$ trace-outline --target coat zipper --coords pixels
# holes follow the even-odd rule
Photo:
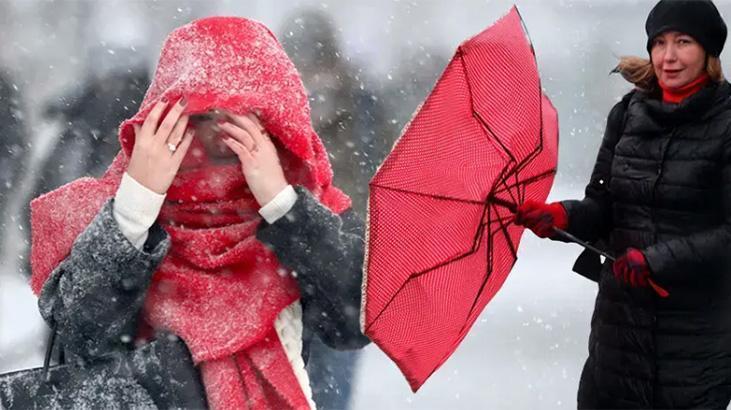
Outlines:
[[[655,181],[654,180],[652,191],[652,204],[653,240],[654,244],[658,241],[657,222],[657,190],[659,182],[663,175],[665,159],[670,143],[676,132],[676,128],[674,127],[670,129],[670,135],[663,143],[659,164],[657,169]]]
[[[674,127],[669,130],[669,136],[663,143],[661,150],[660,160],[658,166],[655,179],[652,190],[652,213],[653,243],[657,243],[658,239],[657,220],[657,190],[659,182],[663,175],[665,160],[669,146],[676,132],[676,128]],[[656,348],[655,335],[657,323],[657,318],[654,305],[653,307],[652,318],[652,341],[655,351],[654,355],[653,372],[652,401],[654,406],[655,400],[655,393],[658,387],[657,357]]]

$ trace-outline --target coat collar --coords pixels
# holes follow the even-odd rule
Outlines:
[[[731,101],[731,85],[725,80],[719,83],[713,82],[678,104],[672,104],[664,103],[659,95],[642,91],[637,91],[630,102],[630,111],[646,115],[659,124],[668,125],[678,125],[686,123],[705,120],[728,108]]]

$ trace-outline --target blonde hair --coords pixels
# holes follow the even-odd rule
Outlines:
[[[651,60],[644,58],[633,56],[625,56],[620,58],[619,63],[612,72],[621,74],[624,79],[633,84],[638,88],[645,91],[655,91],[659,89],[659,85],[654,70]],[[708,56],[706,63],[706,72],[712,81],[719,82],[725,80],[720,59],[714,56]]]

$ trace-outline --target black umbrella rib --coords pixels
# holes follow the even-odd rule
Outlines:
[[[477,119],[489,133],[493,138],[501,147],[504,153],[509,157],[511,162],[516,162],[516,159],[503,143],[487,122],[474,107],[474,97],[469,73],[466,68],[466,62],[464,59],[464,52],[460,46],[459,53],[459,57],[461,62],[461,66],[465,77],[467,79],[466,84],[469,96],[471,109],[472,109],[473,117]]]
[[[513,192],[508,188],[502,189],[493,190],[491,194],[491,198],[496,202],[512,211],[513,213],[517,211],[517,206],[520,198],[516,198]],[[501,199],[497,197],[497,193],[507,192],[510,198],[510,201]],[[503,187],[507,187],[505,180],[501,180],[499,185]],[[516,182],[517,185],[520,182]],[[520,197],[520,194],[517,196]]]
[[[473,243],[471,249],[463,254],[459,254],[425,270],[413,273],[409,277],[399,288],[393,295],[379,313],[370,324],[376,323],[382,314],[410,281],[442,267],[472,255],[477,252],[486,228],[488,228],[491,220],[490,215],[490,200],[500,201],[499,198],[488,196],[485,201],[456,200],[453,198],[435,195],[426,194],[400,189],[382,186],[377,184],[371,184],[371,186],[389,190],[445,200],[456,201],[473,204],[480,204],[483,208],[480,218],[481,222],[485,220],[485,215],[488,214],[487,223],[480,223],[473,239]],[[495,191],[496,186],[504,179],[505,174],[510,172],[508,167],[504,167],[501,174],[496,180],[495,184],[490,191]],[[491,266],[491,259],[488,259],[488,266]],[[487,244],[492,242],[490,237]],[[500,222],[504,219],[498,219]],[[514,249],[513,245],[510,249]],[[492,254],[491,250],[488,254]]]
[[[508,230],[507,232],[508,225],[504,223],[506,219],[504,218],[496,218],[495,221],[499,222],[499,228],[502,232],[510,249],[511,253],[516,260],[517,258],[517,246],[513,242],[509,235]],[[495,204],[490,205],[495,208]],[[495,209],[496,213],[498,211]],[[492,235],[492,231],[490,234]]]
[[[437,269],[472,255],[479,250],[479,246],[486,229],[489,229],[491,222],[499,222],[500,226],[497,230],[488,232],[487,261],[487,271],[484,279],[469,311],[468,317],[471,315],[483,291],[491,276],[493,264],[494,235],[501,230],[513,256],[513,265],[517,259],[517,249],[507,231],[507,223],[513,218],[505,217],[492,219],[489,215],[486,223],[479,224],[471,250],[456,256],[425,270],[411,274],[408,278],[394,294],[389,301],[367,328],[366,331],[377,322],[382,314],[406,285],[410,281]],[[374,184],[376,187],[439,199],[455,201],[473,204],[480,204],[484,206],[482,221],[485,211],[489,211],[491,201],[493,207],[497,205],[512,209],[516,207],[515,203],[511,203],[491,194],[484,202],[465,200],[458,200],[453,198],[419,193],[406,190],[402,190],[379,186]],[[529,184],[546,178],[555,174],[555,170],[550,170],[524,181],[517,181],[515,185],[507,186],[504,179],[500,181],[504,188],[494,192],[510,192],[509,187],[524,187]],[[464,330],[467,324],[465,324],[460,333]]]
[[[522,189],[519,191],[520,202],[523,202],[525,195],[525,187],[530,184],[551,176],[557,172],[555,168],[521,181],[518,177],[518,173],[529,163],[543,151],[543,140],[544,136],[543,119],[543,105],[541,102],[540,107],[541,112],[540,139],[540,143],[536,149],[523,159],[520,164],[515,165],[500,182],[504,187],[492,192],[492,196],[507,191],[515,204],[517,202],[510,189],[518,187]],[[507,178],[515,177],[515,182],[511,184],[507,184]]]
[[[508,172],[498,179],[499,183],[505,186],[505,189],[493,190],[491,194],[493,197],[498,193],[507,191],[510,195],[514,203],[523,202],[525,195],[523,191],[519,192],[519,198],[515,198],[509,187],[516,187],[520,186],[522,182],[519,177],[519,173],[542,152],[543,148],[544,131],[543,122],[543,109],[540,79],[538,84],[539,90],[538,96],[539,100],[539,114],[540,116],[539,143],[534,150],[529,153],[525,158],[518,163],[499,137],[493,132],[486,120],[477,112],[473,110],[473,115],[493,137],[498,143],[502,149],[512,160],[508,167]],[[508,184],[507,180],[514,177],[516,182]]]
[[[472,313],[476,304],[493,271],[494,251],[494,238],[492,235],[488,235],[488,238],[486,250],[486,257],[487,261],[486,268],[487,272],[486,272],[481,285],[477,292],[472,304],[468,312],[468,319]],[[487,228],[489,229],[489,224],[491,209],[488,209],[488,224]]]
[[[513,188],[517,188],[537,182],[555,175],[556,173],[556,169],[551,169],[541,173],[509,185],[507,184],[503,184],[503,187],[493,193],[496,194],[508,191]]]
[[[479,245],[482,239],[487,224],[481,223],[475,233],[472,246],[469,251],[462,254],[459,254],[445,261],[422,271],[416,272],[410,275],[409,279],[404,284],[409,281],[418,277],[464,258],[472,255],[479,249]],[[485,220],[485,213],[489,211],[489,207],[485,204],[480,220]]]
[[[543,151],[544,135],[543,101],[542,82],[538,73],[538,64],[533,45],[522,18],[522,15],[518,12],[519,17],[529,44],[534,63],[536,68],[537,86],[537,94],[540,126],[538,134],[539,135],[538,144],[535,149],[519,162],[497,134],[493,131],[488,122],[474,107],[472,90],[470,82],[467,80],[467,87],[469,92],[473,115],[483,126],[500,146],[505,154],[510,157],[514,165],[505,177],[505,180],[513,175],[516,179],[515,187],[520,184],[519,175],[520,172]],[[464,59],[464,52],[460,51],[460,58],[465,77],[469,79],[469,74],[466,69],[466,63]]]
[[[537,94],[539,113],[539,137],[538,144],[535,149],[519,162],[515,166],[510,174],[515,175],[516,179],[518,179],[518,173],[521,171],[543,151],[543,146],[545,134],[543,112],[543,101],[542,82],[539,75],[537,75],[538,81],[537,86],[538,90]],[[531,42],[531,50],[532,50],[537,73],[537,61]],[[479,116],[482,123],[489,129],[487,122]],[[496,135],[496,140],[500,140]],[[504,145],[500,144],[505,149],[506,149]],[[522,16],[521,21],[522,23]]]
[[[544,133],[543,110],[543,96],[542,81],[538,72],[538,63],[537,59],[531,38],[520,12],[516,6],[516,11],[519,17],[523,29],[528,41],[533,58],[534,64],[536,68],[536,76],[538,80],[537,89],[538,87],[538,101],[540,125],[539,136],[539,143],[535,150],[524,159],[523,163],[518,165],[518,171],[520,170],[529,162],[543,150]]]
[[[539,142],[535,149],[519,162],[509,150],[502,140],[492,129],[486,119],[484,119],[480,113],[474,109],[474,105],[472,104],[473,115],[493,137],[494,140],[498,142],[504,153],[510,157],[512,161],[517,163],[513,169],[516,174],[535,158],[543,149],[544,126],[543,121],[542,83],[539,76],[537,85],[538,87],[538,101],[540,125],[539,126]],[[472,102],[472,92],[468,81],[468,87]],[[465,75],[468,75],[465,68]],[[536,72],[537,70],[537,60],[536,62]]]
[[[485,203],[483,201],[463,199],[460,199],[447,196],[431,194],[421,193],[419,192],[385,186],[377,184],[371,183],[370,186],[396,192],[410,194],[425,197],[441,200],[470,204],[478,205],[482,205]]]
[[[472,314],[490,278],[493,271],[494,257],[494,233],[489,229],[493,221],[498,221],[511,253],[513,260],[513,264],[517,258],[517,248],[513,242],[507,230],[507,221],[511,218],[503,218],[497,217],[493,220],[493,213],[499,215],[496,205],[505,205],[499,203],[504,201],[490,195],[485,202],[485,208],[483,211],[483,220],[486,213],[488,218],[485,223],[481,224],[475,239],[473,246],[473,253],[479,249],[479,245],[487,229],[488,231],[488,238],[486,250],[487,267],[487,271],[479,288],[468,312],[468,317]],[[506,166],[501,173],[508,173],[510,172]],[[465,323],[460,333],[464,330],[467,324]],[[504,181],[504,178],[499,178],[498,181]]]
[[[520,182],[519,177],[519,173],[542,152],[543,148],[543,123],[541,118],[541,123],[539,132],[540,136],[539,141],[539,145],[532,151],[522,160],[514,165],[505,177],[505,181],[506,180],[511,177],[515,177],[517,181],[516,184]],[[542,104],[540,104],[541,110],[542,112]]]
[[[471,308],[470,306],[468,317],[471,316],[490,278],[493,271],[494,255],[494,236],[497,232],[502,231],[504,237],[509,247],[514,265],[517,260],[517,247],[513,242],[507,230],[508,227],[506,223],[510,218],[496,218],[495,221],[499,222],[500,226],[494,231],[489,231],[488,236],[488,243],[486,251],[486,257],[488,261],[487,266],[487,271],[473,302]],[[488,217],[487,228],[489,229],[490,223],[493,222],[490,210],[488,210]],[[495,212],[498,213],[495,204],[501,205],[496,201],[490,205]],[[467,324],[466,322],[460,333],[466,328]]]
[[[466,68],[466,63],[464,59],[464,51],[460,48],[459,56],[464,74],[468,80],[466,83],[470,98],[470,102],[472,109],[473,117],[477,119],[488,133],[492,136],[492,140],[496,141],[504,152],[514,164],[510,171],[503,177],[506,179],[512,176],[516,177],[516,187],[520,182],[518,174],[526,166],[543,150],[544,129],[543,116],[542,85],[539,75],[537,85],[538,91],[537,95],[538,101],[540,126],[538,144],[535,149],[519,162],[517,160],[513,154],[504,143],[502,139],[497,135],[489,124],[475,108],[472,87],[469,78],[469,74]],[[537,74],[537,60],[531,43],[531,50],[533,55]],[[513,196],[514,202],[517,202]]]
[[[410,281],[435,270],[452,263],[470,256],[477,252],[478,249],[487,224],[481,223],[476,231],[472,246],[470,250],[461,254],[459,254],[425,270],[413,273],[408,278],[391,297],[378,314],[371,322],[371,324],[366,327],[365,331],[367,332],[373,324],[377,323],[381,316],[387,309],[396,297]],[[481,202],[478,203],[484,206],[480,220],[485,220],[485,213],[490,211],[488,205]],[[428,196],[430,195],[422,194]]]
[[[555,170],[550,170],[521,181],[519,181],[514,184],[508,185],[503,181],[500,185],[503,185],[498,189],[493,191],[487,200],[495,203],[508,209],[514,213],[517,211],[518,202],[510,189],[517,188],[521,189],[519,196],[525,197],[525,190],[526,186],[550,177],[555,175]],[[497,195],[506,191],[510,196],[510,200],[501,198]]]
[[[472,315],[489,280],[493,271],[494,255],[494,234],[490,231],[487,250],[487,256],[488,260],[487,271],[479,289],[474,299],[471,308],[470,306],[468,317]],[[517,249],[509,235],[506,224],[501,223],[499,230],[502,230],[512,254],[513,266],[517,260]],[[467,323],[465,323],[460,333],[467,327]],[[488,220],[490,219],[488,215]],[[497,213],[496,208],[495,211]]]
[[[476,118],[485,129],[492,137],[492,139],[498,143],[502,150],[509,158],[511,163],[515,163],[518,161],[513,154],[507,147],[503,142],[499,136],[494,132],[488,123],[482,116],[480,113],[475,110],[473,105],[473,117]],[[470,97],[471,95],[471,89],[470,91]]]

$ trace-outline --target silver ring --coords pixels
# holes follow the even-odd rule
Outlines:
[[[175,144],[169,143],[167,144],[168,150],[172,153],[174,153],[176,151],[177,147]]]

